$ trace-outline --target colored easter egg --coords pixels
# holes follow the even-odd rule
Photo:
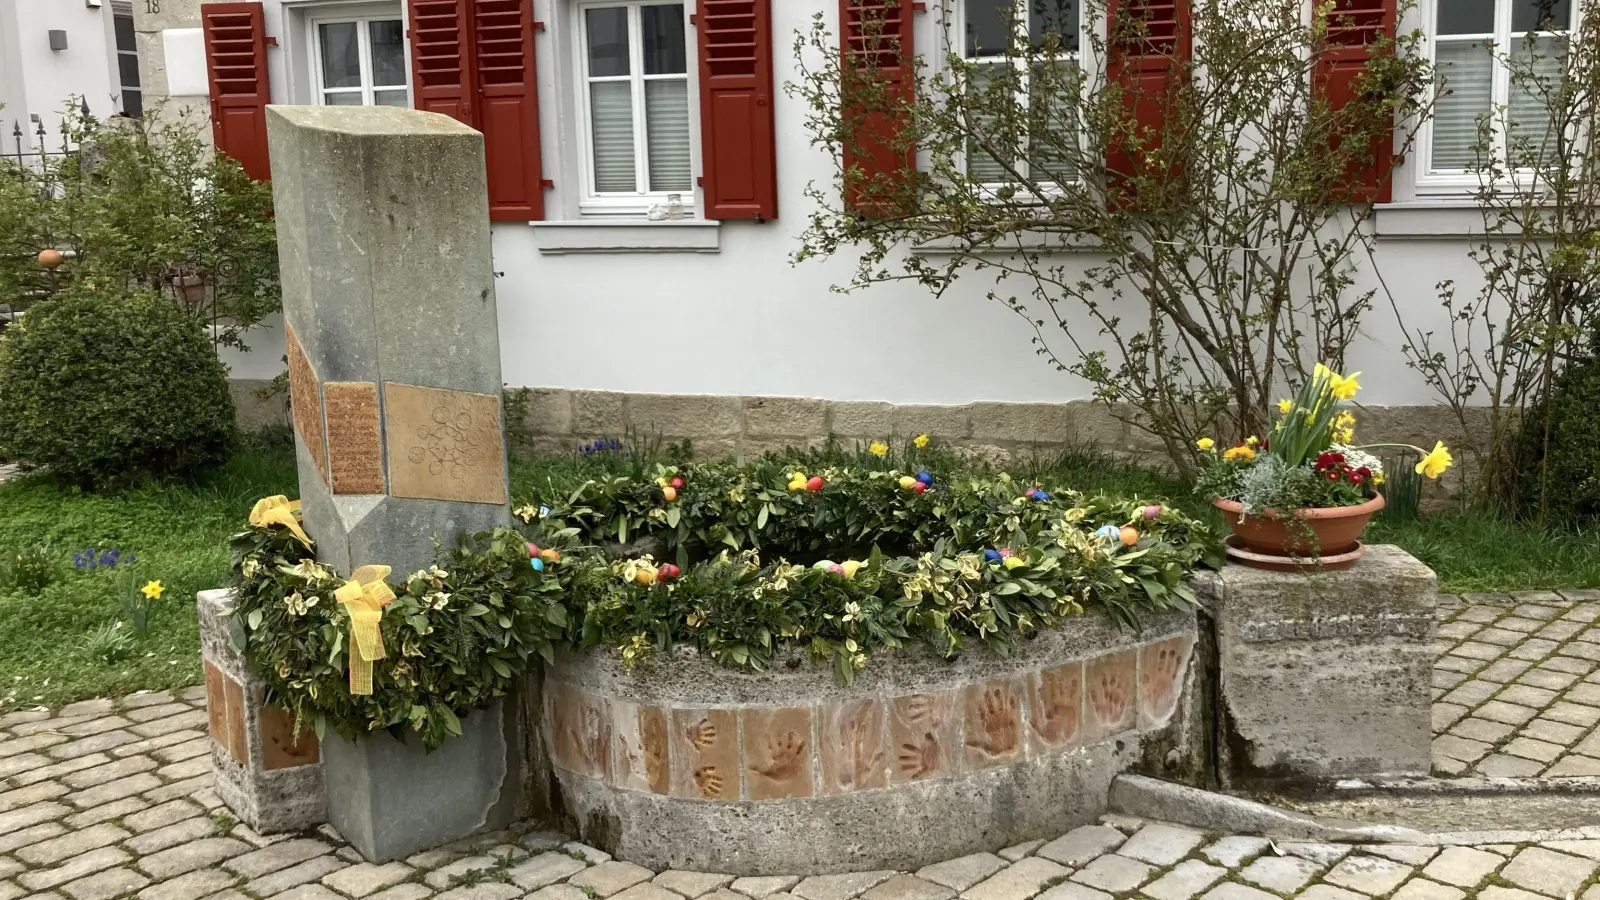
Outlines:
[[[530,541],[527,545],[527,551],[530,558],[537,557],[540,552],[540,548],[535,544]]]
[[[919,481],[913,484],[912,488],[913,492],[920,495],[926,492],[928,485]]]
[[[1011,570],[1022,567],[1027,565],[1026,561],[1019,557],[1013,556],[1005,559],[1003,564],[1006,569]]]
[[[1047,501],[1051,499],[1051,494],[1041,490],[1035,492],[1033,495],[1033,499],[1040,501]]]
[[[866,566],[866,562],[855,560],[847,560],[842,565],[843,574],[848,578],[853,578],[856,573],[862,568]]]
[[[1029,498],[1033,498],[1037,493],[1037,489],[1030,487],[1025,492],[1025,496]]]
[[[1114,525],[1104,525],[1095,531],[1096,536],[1108,540],[1120,540],[1120,529]]]
[[[1016,554],[1014,550],[1010,548],[1002,548],[997,552],[1002,559],[1008,559],[1014,557]]]
[[[1143,512],[1143,515],[1146,520],[1155,520],[1162,514],[1162,506],[1158,504],[1153,504],[1146,507]]]
[[[824,570],[835,564],[831,560],[823,559],[815,562],[812,566],[813,569]]]
[[[926,485],[930,485],[933,479],[932,474],[926,471],[922,471],[916,476],[916,480]]]
[[[1140,537],[1139,531],[1131,526],[1123,526],[1119,532],[1119,538],[1124,545],[1131,546],[1137,543]]]
[[[640,584],[648,585],[654,583],[657,579],[657,571],[647,568],[641,568],[636,571],[635,577],[635,581]]]
[[[899,486],[904,489],[910,489],[913,485],[917,483],[916,479],[908,475],[906,476],[901,476],[898,480]]]
[[[824,479],[820,476],[813,476],[805,483],[805,487],[808,491],[815,492],[820,491],[824,485]]]
[[[837,574],[841,575],[845,574],[845,570],[843,566],[839,564],[832,564],[827,567],[827,571],[833,574]]]
[[[670,486],[676,489],[682,489],[685,484],[683,477],[674,477],[671,481]]]
[[[672,502],[676,501],[678,494],[676,489],[670,485],[662,489],[663,497],[666,502]]]
[[[984,556],[987,561],[994,562],[998,562],[1003,558],[1001,553],[994,549],[986,549],[984,552]]]
[[[61,251],[53,249],[44,249],[38,255],[38,261],[41,266],[48,269],[54,269],[60,266],[64,260],[64,256]]]
[[[547,548],[540,551],[539,558],[548,563],[553,563],[560,560],[560,554],[555,550],[551,548]]]
[[[545,565],[544,561],[536,557],[530,560],[530,565],[533,570],[541,572],[545,570]]]
[[[660,566],[658,572],[659,580],[666,581],[676,579],[681,573],[679,567],[674,564],[667,563]]]

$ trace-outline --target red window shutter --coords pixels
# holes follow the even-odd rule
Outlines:
[[[1166,132],[1177,89],[1188,75],[1192,46],[1189,0],[1111,0],[1109,11],[1108,79],[1123,89],[1125,125],[1139,137],[1133,146],[1115,139],[1107,151],[1107,165],[1113,176],[1139,174],[1144,151],[1161,144],[1161,136]]]
[[[1356,79],[1365,69],[1381,36],[1394,39],[1397,19],[1397,0],[1336,0],[1335,7],[1328,13],[1327,46],[1314,62],[1312,70],[1313,96],[1325,99],[1331,110],[1338,111],[1356,97]],[[1392,172],[1395,162],[1393,151],[1393,121],[1375,138],[1362,159],[1347,172],[1346,186],[1351,203],[1388,202],[1392,199]]]
[[[700,0],[697,18],[703,169],[702,183],[708,219],[772,219],[777,217],[777,194],[770,9],[770,0]]]
[[[542,220],[544,216],[534,45],[532,0],[477,0],[473,5],[473,60],[479,89],[478,126],[484,135],[491,221]]]
[[[469,58],[471,26],[471,0],[410,0],[408,31],[411,55],[413,108],[444,114],[472,127],[477,127],[474,105],[475,93],[472,68]]]
[[[844,99],[844,201],[847,210],[873,215],[889,215],[895,212],[883,198],[896,193],[915,172],[915,147],[907,146],[897,150],[895,146],[905,127],[911,92],[915,90],[913,0],[840,0],[841,55],[845,73],[868,70],[883,82],[884,93],[856,106]]]
[[[263,11],[260,2],[203,3],[200,8],[208,71],[211,119],[216,148],[239,162],[247,174],[258,180],[270,179],[270,171],[264,110],[270,99]]]

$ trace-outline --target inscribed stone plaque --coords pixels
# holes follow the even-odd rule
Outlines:
[[[389,470],[389,494],[398,497],[496,504],[507,503],[507,492],[499,397],[491,395],[438,389],[386,382],[383,390]]]
[[[383,494],[384,490],[378,392],[376,384],[371,382],[330,382],[324,386],[330,474],[334,494]]]
[[[322,479],[326,483],[328,479],[322,409],[318,378],[292,328],[286,325],[286,343],[292,418],[294,427],[307,447]]]

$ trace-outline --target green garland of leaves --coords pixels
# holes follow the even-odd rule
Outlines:
[[[343,581],[282,529],[251,529],[232,539],[239,592],[233,620],[234,640],[265,679],[271,698],[317,728],[352,736],[382,728],[416,732],[430,748],[459,730],[459,716],[505,694],[540,659],[551,660],[554,648],[616,647],[628,661],[686,643],[723,665],[761,670],[783,652],[800,650],[847,684],[877,650],[917,645],[951,656],[976,643],[1004,654],[1022,634],[1058,626],[1090,605],[1102,607],[1124,624],[1136,627],[1140,610],[1186,609],[1195,601],[1183,579],[1201,564],[1216,564],[1217,541],[1206,526],[1164,505],[1034,489],[1008,477],[932,476],[925,492],[910,491],[896,468],[836,465],[801,474],[824,478],[821,491],[788,489],[803,461],[764,460],[650,466],[587,480],[558,496],[536,492],[518,527],[472,536],[431,569],[410,574],[380,622],[388,657],[375,666],[374,694],[355,698],[346,689],[348,619],[331,597]],[[680,575],[635,548],[643,538],[679,560]],[[537,570],[529,564],[528,541],[557,552]],[[1108,526],[1138,529],[1133,544],[1094,533]],[[849,567],[818,557],[823,551],[854,560]]]

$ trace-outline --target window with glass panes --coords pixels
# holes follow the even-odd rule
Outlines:
[[[678,193],[686,206],[692,204],[689,55],[685,5],[678,3],[631,2],[580,5],[582,86],[590,196],[597,198],[639,199]]]
[[[1005,58],[1014,41],[1026,39],[1035,51],[1044,49],[1048,34],[1059,34],[1058,52],[1047,64],[1077,67],[1080,60],[1080,0],[961,0],[961,53],[964,60],[979,66],[973,89],[982,90],[985,73],[1024,63],[1020,57]],[[1014,102],[1031,107],[1052,98],[1056,108],[1043,115],[1036,110],[1033,119],[1047,121],[1049,135],[1017,135],[1017,157],[1009,162],[1024,177],[1075,180],[1070,159],[1063,158],[1054,144],[1076,133],[1070,110],[1063,107],[1059,98],[1036,97],[1030,89],[1031,78],[1026,73],[1018,80],[1020,91]],[[970,140],[965,157],[968,177],[981,183],[1001,183],[1012,177],[1003,161]]]
[[[317,102],[324,105],[380,105],[410,107],[406,73],[404,27],[398,17],[313,22],[315,67],[318,77]]]
[[[133,117],[142,116],[142,96],[134,25],[131,13],[125,15],[119,12],[113,15],[113,22],[118,70],[120,107],[124,114]]]
[[[1506,159],[1506,128],[1525,136],[1531,149],[1539,147],[1551,119],[1538,85],[1551,85],[1560,77],[1573,13],[1572,0],[1432,0],[1433,59],[1442,84],[1431,123],[1428,167],[1431,174],[1448,175],[1466,173],[1478,165],[1479,117],[1492,114],[1496,121],[1493,137],[1497,159]],[[1525,71],[1530,67],[1537,82],[1525,80],[1513,85],[1509,68],[1500,60],[1508,58]]]

